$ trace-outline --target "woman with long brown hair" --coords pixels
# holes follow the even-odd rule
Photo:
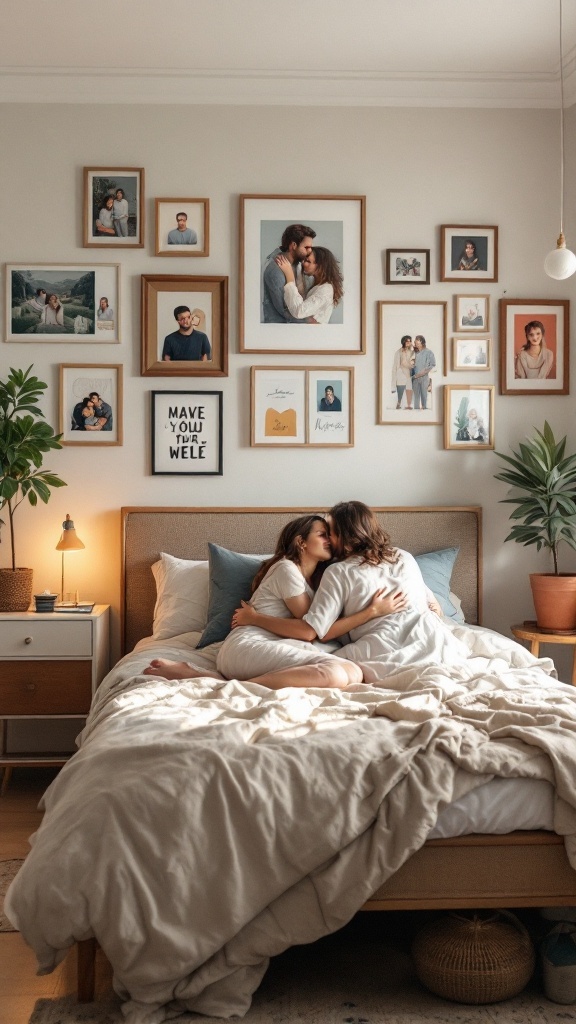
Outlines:
[[[309,255],[302,261],[302,274],[314,280],[312,285],[303,295],[299,290],[295,277],[293,264],[281,253],[276,258],[276,262],[284,274],[286,281],[284,289],[284,300],[291,315],[297,319],[309,323],[328,323],[334,309],[338,304],[343,294],[343,279],[338,262],[331,251],[324,247],[313,246]]]

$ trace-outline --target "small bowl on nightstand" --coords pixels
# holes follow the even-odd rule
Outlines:
[[[34,595],[35,605],[35,611],[38,613],[50,613],[54,612],[56,600],[58,596],[57,594],[45,593]]]

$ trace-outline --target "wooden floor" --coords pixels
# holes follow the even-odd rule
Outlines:
[[[9,1024],[28,1024],[37,999],[60,997],[76,991],[76,954],[74,949],[51,975],[36,977],[36,957],[17,933],[0,933],[0,1021]],[[28,838],[38,827],[42,817],[36,805],[56,772],[50,769],[14,769],[7,792],[0,800],[0,860],[25,857],[29,850]],[[111,990],[111,974],[108,964],[103,961],[97,965],[97,995],[101,996]]]

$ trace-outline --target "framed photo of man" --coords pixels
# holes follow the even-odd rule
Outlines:
[[[444,448],[453,450],[462,449],[494,449],[494,385],[445,385],[444,390]]]
[[[62,435],[61,445],[109,446],[123,444],[123,366],[119,364],[60,364],[60,390],[59,431]]]
[[[58,343],[118,343],[120,339],[120,283],[119,264],[15,264],[6,266],[6,338],[7,342]]]
[[[153,475],[222,475],[223,469],[222,452],[223,442],[222,429],[222,391],[152,391],[151,396],[152,401],[151,414],[151,458]]]
[[[121,247],[140,248],[144,246],[144,168],[91,168],[84,168],[83,247],[117,248]]]
[[[142,327],[142,352],[141,375],[146,376],[228,376],[228,277],[218,276],[142,275],[141,281]]]
[[[240,246],[239,348],[242,353],[360,354],[365,352],[365,196],[241,195],[240,200]]]
[[[547,299],[541,300],[519,299],[501,299],[499,303],[500,309],[500,393],[507,395],[569,395],[569,300]]]
[[[379,341],[379,400],[378,423],[427,424],[442,422],[443,407],[441,397],[441,387],[445,382],[447,331],[447,301],[417,302],[384,301],[378,303]]]
[[[189,256],[204,257],[209,255],[209,199],[163,199],[155,198],[156,256],[176,257]]]
[[[441,256],[440,281],[464,280],[469,281],[498,281],[498,226],[452,225],[441,225]]]

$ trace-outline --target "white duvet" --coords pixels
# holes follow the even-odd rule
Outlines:
[[[444,806],[495,776],[542,779],[555,785],[554,828],[564,837],[570,862],[576,869],[576,688],[555,681],[550,659],[536,660],[520,646],[490,631],[460,627],[421,630],[416,619],[405,650],[420,660],[408,666],[401,653],[380,672],[385,678],[349,691],[310,689],[269,690],[256,685],[210,679],[169,682],[140,674],[153,653],[148,643],[117,665],[99,689],[77,753],[62,770],[43,798],[46,814],[24,865],[10,888],[4,909],[36,953],[41,974],[52,970],[74,941],[95,935],[113,966],[116,990],[125,998],[124,1013],[130,1024],[156,1024],[184,1009],[222,1017],[245,1014],[270,958],[292,944],[311,941],[347,922],[367,898],[423,843]],[[213,669],[215,649],[192,653],[187,647],[190,636],[165,643],[164,655]]]

